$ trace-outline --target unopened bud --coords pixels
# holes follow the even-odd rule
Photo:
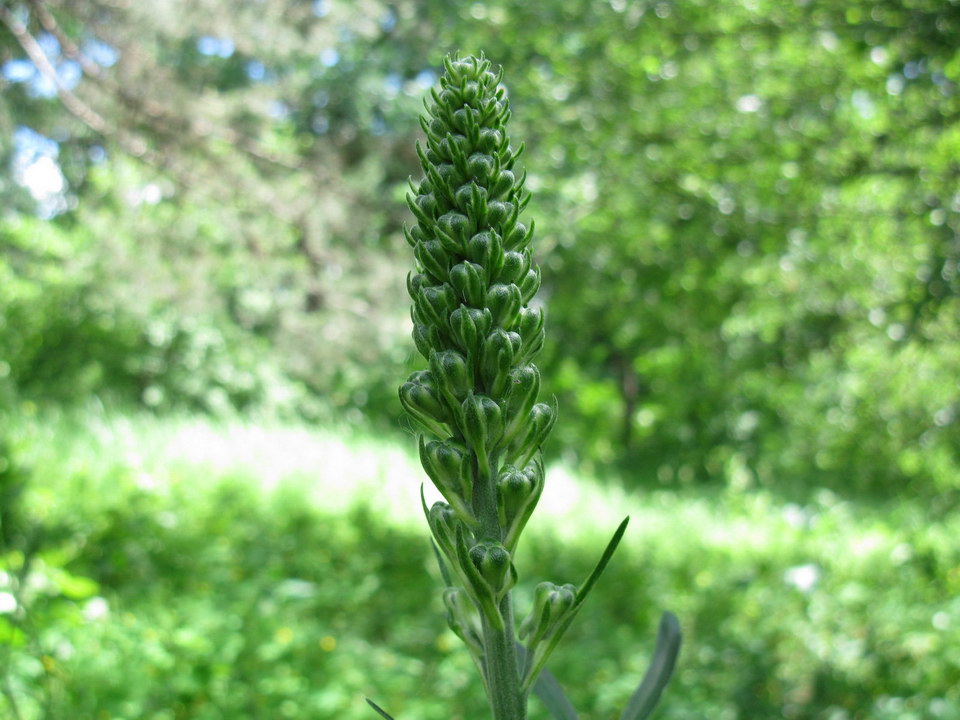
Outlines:
[[[448,328],[449,315],[458,305],[456,294],[449,284],[445,283],[441,285],[425,287],[421,289],[417,308],[423,320],[444,331]]]
[[[501,516],[501,526],[508,526],[523,510],[536,489],[535,476],[518,470],[512,465],[508,465],[500,474],[497,481],[498,504]]]
[[[488,212],[487,219],[491,227],[501,228],[501,230],[506,231],[508,222],[514,215],[516,211],[516,205],[511,202],[495,200],[488,202]]]
[[[412,335],[416,346],[418,350],[425,359],[429,359],[432,353],[436,350],[443,347],[442,337],[437,327],[419,322],[414,318],[414,329]]]
[[[544,403],[538,403],[530,410],[526,434],[509,449],[508,458],[518,460],[517,464],[524,467],[544,443],[556,420],[557,415],[555,409]]]
[[[409,295],[414,299],[418,298],[422,288],[432,284],[431,280],[428,275],[421,273],[408,273],[407,278],[407,287]]]
[[[525,277],[530,268],[530,257],[528,252],[521,253],[514,251],[509,251],[504,254],[504,263],[498,276],[496,281],[507,284],[511,283],[518,284]]]
[[[421,464],[436,487],[452,505],[459,507],[462,503],[470,503],[470,498],[463,487],[462,480],[464,476],[463,470],[466,456],[466,448],[452,440],[423,442],[421,438],[420,449]]]
[[[448,558],[455,557],[457,517],[453,508],[445,502],[434,502],[427,514],[427,520],[436,541]]]
[[[503,446],[508,446],[520,433],[526,426],[530,412],[537,400],[541,384],[539,370],[533,365],[522,365],[511,371],[507,385],[507,400],[505,416],[505,431],[501,442]]]
[[[482,470],[487,469],[488,453],[495,448],[503,433],[503,423],[502,412],[497,403],[487,396],[470,394],[462,405],[464,426],[461,430],[466,440],[476,454]]]
[[[467,395],[473,385],[472,374],[463,355],[455,351],[449,350],[431,353],[429,360],[429,366],[436,385],[449,403],[462,401]]]
[[[484,153],[476,152],[469,156],[467,160],[467,172],[480,183],[486,184],[494,169],[494,160],[492,156]],[[480,132],[482,137],[483,131]]]
[[[496,328],[484,339],[481,363],[481,375],[489,394],[493,397],[501,397],[506,389],[509,373],[513,366],[514,359],[520,348],[521,337],[516,333],[507,332],[500,328]]]
[[[444,282],[447,278],[449,266],[449,255],[440,242],[436,240],[421,241],[415,249],[415,255],[417,259],[426,271],[432,275],[440,283]]]
[[[528,304],[539,289],[541,282],[541,273],[539,267],[531,267],[527,272],[519,284],[523,302]]]
[[[494,324],[507,329],[512,329],[517,320],[522,301],[520,289],[516,285],[510,284],[495,284],[486,292],[485,305],[490,309]]]
[[[570,584],[558,586],[550,582],[544,582],[537,585],[534,595],[534,602],[530,613],[521,624],[519,631],[520,638],[531,636],[527,646],[532,646],[551,633],[573,607],[576,599],[576,587]]]
[[[504,137],[501,132],[492,128],[484,128],[480,130],[477,148],[480,152],[491,153],[498,149]]]
[[[469,559],[497,598],[501,597],[516,583],[516,573],[512,565],[510,554],[501,544],[489,541],[484,541],[469,550]]]
[[[457,345],[467,354],[467,358],[476,357],[480,344],[480,332],[477,326],[477,321],[482,320],[483,311],[476,308],[468,308],[465,304],[450,313],[450,330]]]
[[[466,243],[466,239],[470,236],[472,224],[467,216],[456,212],[449,212],[437,218],[437,230],[439,238],[448,252],[462,254]]]
[[[476,182],[472,181],[459,186],[454,196],[455,201],[460,208],[470,208],[473,201],[477,200],[482,202],[486,198],[487,192],[482,186],[478,186]]]
[[[470,260],[483,266],[489,277],[494,277],[498,274],[503,263],[503,246],[501,236],[496,231],[485,231],[476,234],[471,237],[467,245],[466,254]]]
[[[523,223],[517,222],[512,228],[509,233],[505,233],[504,244],[505,249],[510,250],[522,251],[528,246],[532,237],[532,229],[528,229]]]
[[[449,421],[448,411],[434,383],[431,373],[427,371],[419,371],[412,374],[406,383],[401,386],[399,393],[401,403],[406,411],[425,426],[434,431],[437,423],[444,423]]]
[[[454,266],[449,273],[450,282],[465,303],[476,308],[483,307],[487,284],[484,266],[470,262],[462,262]]]
[[[492,184],[490,188],[490,198],[508,197],[511,190],[513,190],[516,180],[513,172],[509,170],[501,170],[500,174]]]

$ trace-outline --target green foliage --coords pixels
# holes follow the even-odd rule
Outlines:
[[[956,492],[959,396],[952,375],[960,352],[956,177],[960,23],[951,5],[937,2],[683,2],[490,0],[483,3],[277,0],[223,11],[221,1],[156,4],[13,2],[13,14],[67,76],[76,62],[83,71],[71,93],[107,121],[108,130],[98,132],[49,92],[14,34],[0,33],[0,155],[3,161],[0,263],[20,274],[25,252],[57,235],[68,267],[40,278],[0,331],[0,380],[32,398],[57,386],[141,400],[147,387],[200,408],[265,403],[315,417],[325,413],[397,427],[393,378],[411,368],[396,270],[406,254],[398,200],[414,158],[415,114],[447,51],[484,49],[513,70],[518,134],[526,138],[546,280],[553,327],[539,362],[567,417],[546,454],[560,449],[590,471],[618,466],[631,485],[744,484],[803,496],[811,485],[843,492]],[[67,184],[62,193],[38,201],[23,186],[23,128],[45,137]],[[179,339],[189,350],[157,351],[144,334]]]
[[[108,256],[118,245],[104,246],[96,241],[96,227],[76,226],[68,221],[46,222],[23,216],[0,229],[0,349],[0,382],[23,397],[69,403],[94,395],[157,408],[185,407],[216,412],[255,405],[268,406],[293,383],[281,377],[261,342],[242,331],[221,315],[182,316],[174,303],[161,295],[157,288],[171,279],[162,272],[140,287],[135,299],[132,288],[121,289],[112,284],[105,268],[110,267]]]
[[[372,476],[367,467],[396,468],[396,451],[379,440],[356,438],[336,447],[324,434],[292,428],[257,432],[262,448],[317,445],[327,457],[351,457],[341,466],[316,466],[309,453],[271,489],[261,484],[282,453],[245,465],[186,461],[175,437],[198,439],[205,448],[226,443],[235,459],[251,449],[248,429],[191,420],[7,415],[17,429],[11,451],[30,484],[20,506],[26,523],[45,528],[46,539],[37,551],[27,634],[10,634],[11,613],[0,613],[0,658],[13,647],[15,662],[0,667],[15,692],[24,718],[231,718],[372,717],[362,698],[371,694],[394,716],[442,720],[476,717],[486,704],[456,635],[435,623],[443,608],[430,574],[434,561],[415,514],[385,515],[377,499],[403,483],[416,484],[415,459],[407,458],[403,477]],[[605,576],[605,584],[550,662],[574,704],[586,717],[610,717],[624,707],[650,656],[659,606],[674,607],[690,641],[658,717],[791,718],[951,718],[959,712],[957,647],[959,640],[957,514],[933,514],[923,502],[903,501],[896,505],[849,501],[825,491],[803,506],[784,504],[768,493],[661,491],[639,498],[623,498],[584,480],[577,505],[591,508],[598,522],[576,526],[569,511],[543,506],[526,533],[519,561],[548,577],[586,576],[606,541],[595,526],[627,509],[635,524]],[[516,588],[523,602],[532,600],[538,578],[530,576]],[[330,508],[330,499],[350,488],[365,488],[343,500],[349,510]],[[3,554],[3,573],[10,573],[18,559]],[[530,717],[547,718],[536,701]]]

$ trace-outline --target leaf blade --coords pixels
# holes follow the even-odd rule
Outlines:
[[[667,610],[661,618],[655,649],[649,667],[637,689],[631,697],[619,720],[645,720],[650,716],[657,704],[663,691],[673,674],[682,640],[682,634],[677,617]]]
[[[621,523],[606,547],[600,560],[588,578],[578,590],[574,607],[579,608],[605,569],[617,548],[624,534],[630,519],[628,515]]]
[[[395,720],[390,715],[373,701],[369,698],[364,698],[370,707],[386,720]]]
[[[532,689],[554,720],[578,720],[576,710],[564,692],[557,679],[548,669],[544,668],[540,673]],[[517,643],[518,653],[522,663],[526,663],[528,654],[525,647],[521,643]]]

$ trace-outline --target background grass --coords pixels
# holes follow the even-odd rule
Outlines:
[[[28,718],[371,718],[362,698],[370,695],[400,718],[474,718],[486,712],[478,680],[458,639],[447,629],[417,495],[422,478],[408,449],[356,431],[139,414],[37,412],[29,404],[8,418],[11,440],[5,453],[4,488],[25,482],[15,518],[8,513],[2,592],[16,593],[21,607],[0,615],[6,716]],[[685,632],[685,647],[659,718],[883,718],[954,718],[960,716],[960,555],[956,543],[960,518],[920,503],[849,502],[824,489],[802,506],[763,492],[663,490],[641,494],[609,489],[556,465],[519,554],[521,614],[536,582],[582,580],[623,513],[633,518],[620,551],[551,665],[586,718],[615,718],[645,669],[659,614],[665,608],[677,612]],[[25,586],[15,590],[24,550],[31,547],[32,572]],[[533,700],[533,718],[545,717]]]

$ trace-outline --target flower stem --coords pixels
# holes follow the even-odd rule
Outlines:
[[[514,616],[511,592],[506,592],[500,603],[499,607],[503,620],[503,629],[498,629],[483,615],[482,623],[485,659],[485,668],[494,720],[526,720],[526,693],[522,690],[514,627]],[[481,523],[481,532],[485,538],[501,542],[505,531],[500,525],[497,501],[494,468],[499,467],[499,457],[494,455],[488,459],[489,471],[478,476],[474,496],[474,509]]]
[[[511,595],[507,593],[501,602],[500,609],[504,619],[504,628],[501,632],[494,628],[486,618],[483,619],[483,627],[487,677],[489,686],[489,694],[494,720],[526,720],[526,705],[525,694],[522,690],[514,632],[514,621]]]

